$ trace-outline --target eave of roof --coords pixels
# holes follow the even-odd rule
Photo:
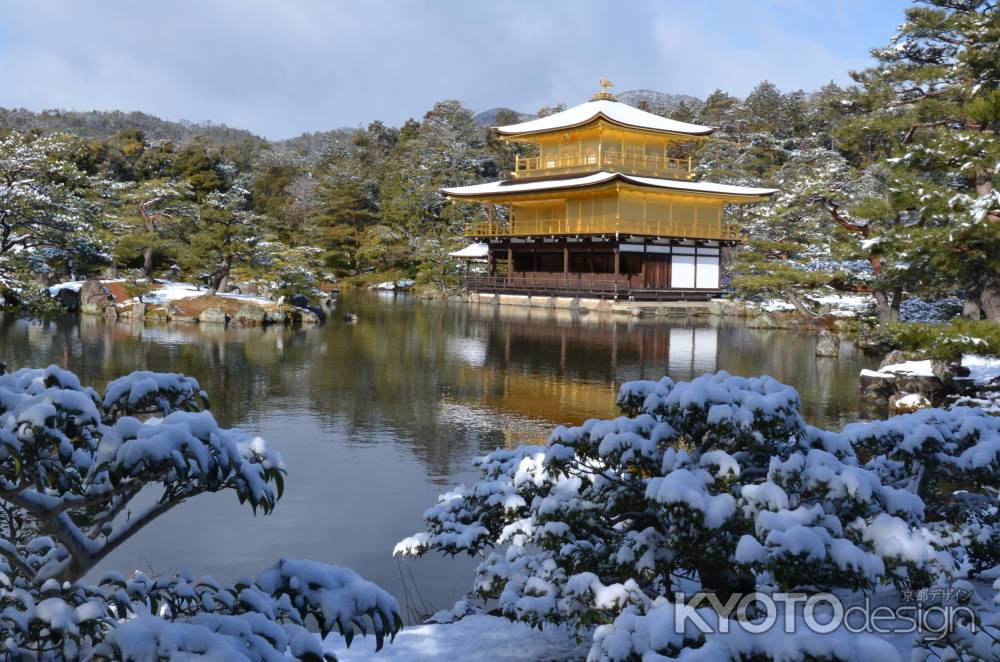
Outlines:
[[[515,180],[509,180],[469,186],[442,188],[441,192],[451,198],[488,198],[500,196],[514,196],[553,191],[592,188],[606,185],[617,181],[639,187],[718,197],[735,198],[751,200],[762,200],[776,193],[779,189],[749,187],[703,182],[696,182],[635,176],[618,173],[599,172],[587,176],[526,182]]]

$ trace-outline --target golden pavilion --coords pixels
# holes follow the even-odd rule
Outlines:
[[[492,129],[501,139],[524,144],[531,156],[518,156],[510,179],[485,184],[441,189],[449,199],[486,203],[486,218],[467,227],[465,233],[488,263],[487,274],[468,276],[466,286],[470,291],[645,300],[693,300],[710,298],[720,294],[723,251],[741,240],[739,232],[725,221],[726,206],[763,201],[778,190],[693,181],[690,146],[712,134],[714,128],[668,119],[616,101],[604,79],[601,90],[587,103],[537,119]]]

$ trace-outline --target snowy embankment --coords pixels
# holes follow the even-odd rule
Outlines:
[[[975,385],[987,385],[1000,376],[1000,358],[964,354],[959,364],[970,372],[964,379],[971,380]],[[863,369],[861,375],[873,377],[896,375],[906,375],[920,377],[930,377],[935,376],[931,359],[924,360],[912,360],[884,366],[878,370]]]
[[[877,408],[887,405],[891,411],[911,411],[932,406],[964,405],[983,408],[991,413],[1000,413],[1000,358],[970,354],[965,354],[957,364],[929,359],[907,360],[885,364],[877,370],[864,369],[859,373],[863,400]]]
[[[864,294],[852,295],[831,294],[809,298],[821,306],[829,307],[829,315],[836,317],[856,317],[861,312],[873,306],[874,301],[871,295]],[[768,299],[760,304],[760,309],[766,312],[790,312],[795,310],[795,306],[787,301],[779,299]]]
[[[209,295],[208,291],[192,284],[179,282],[165,281],[159,281],[151,286],[151,291],[143,295],[141,303],[152,305],[162,305],[172,302]],[[260,305],[273,305],[273,301],[264,297],[232,293],[217,293],[215,296],[254,303]],[[68,290],[74,292],[79,292],[86,281],[68,281],[48,287],[49,295],[55,297],[63,290]],[[118,302],[118,305],[132,305],[140,302],[138,298],[131,298]],[[124,283],[124,279],[111,279],[101,281],[105,284]]]
[[[955,317],[962,311],[962,300],[952,297],[931,301],[926,301],[918,297],[909,297],[901,304],[899,313],[901,322],[930,323],[943,323]],[[875,308],[875,300],[871,294],[814,294],[807,297],[811,301],[827,310],[827,314],[834,317],[851,318],[874,314]],[[795,306],[787,300],[775,298],[766,300],[757,305],[758,309],[764,312],[794,312]]]
[[[122,279],[92,279],[88,281],[75,281],[60,283],[48,288],[49,295],[58,299],[67,309],[114,318],[139,319],[146,321],[229,324],[232,320],[246,326],[258,326],[270,324],[317,324],[323,322],[327,313],[320,307],[304,305],[291,305],[264,297],[237,293],[212,293],[196,285],[181,282],[161,281],[143,287],[146,291],[139,296],[139,289]]]

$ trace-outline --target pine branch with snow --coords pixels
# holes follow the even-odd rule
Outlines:
[[[110,382],[102,395],[69,372],[54,366],[44,369],[23,369],[0,375],[0,628],[6,652],[46,659],[89,657],[124,659],[165,659],[189,653],[236,659],[323,659],[320,640],[305,628],[318,627],[322,636],[335,629],[349,640],[358,632],[375,634],[378,648],[402,626],[397,602],[382,590],[349,570],[307,561],[283,559],[257,577],[226,587],[207,577],[195,582],[188,574],[152,579],[139,574],[127,578],[111,573],[93,585],[82,579],[100,560],[180,503],[203,493],[232,492],[255,511],[272,512],[284,488],[284,464],[263,439],[243,430],[221,428],[207,408],[207,397],[196,380],[179,374],[136,372]],[[140,493],[155,498],[137,500]]]

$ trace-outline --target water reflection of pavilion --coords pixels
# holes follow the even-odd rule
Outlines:
[[[450,337],[448,341],[448,357],[461,365],[458,390],[469,396],[465,404],[527,420],[552,423],[578,423],[593,417],[607,418],[616,415],[615,398],[621,383],[635,379],[658,379],[666,374],[678,380],[687,380],[704,373],[717,371],[719,330],[713,327],[630,321],[601,320],[590,323],[574,323],[537,314],[522,316],[504,316],[487,325],[476,325],[468,331],[482,335]]]

